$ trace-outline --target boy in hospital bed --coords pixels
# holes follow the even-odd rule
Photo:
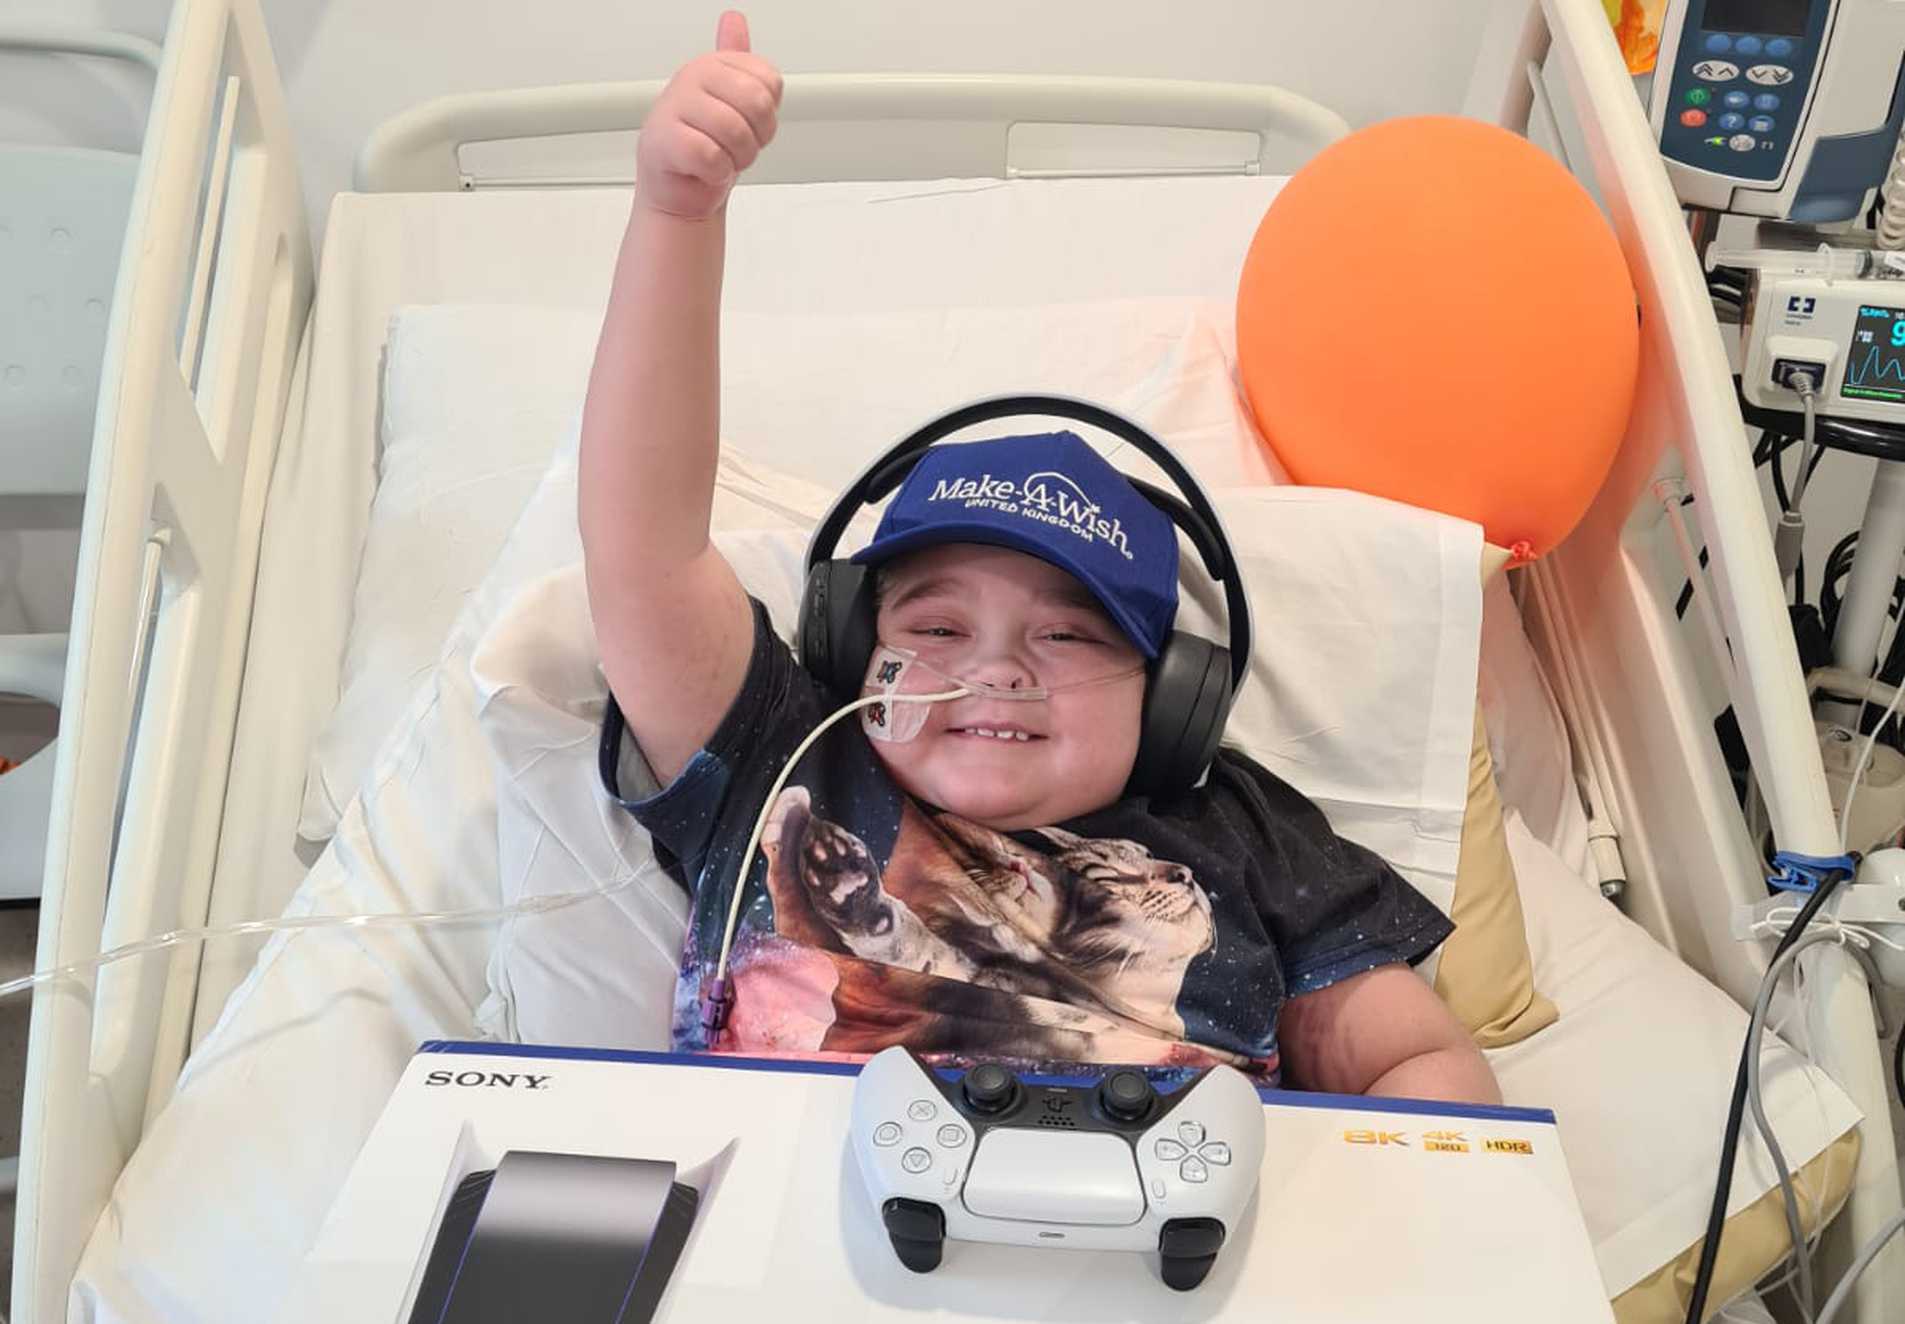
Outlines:
[[[945,703],[900,705],[833,726],[800,760],[769,810],[730,950],[724,1015],[704,1017],[751,831],[781,766],[838,703],[781,642],[708,535],[718,447],[718,322],[729,189],[774,135],[781,77],[750,48],[743,18],[723,15],[715,50],[679,70],[640,133],[637,186],[589,386],[582,429],[580,518],[591,608],[612,695],[601,760],[607,788],[640,821],[693,900],[673,1027],[677,1047],[761,1054],[869,1054],[896,1042],[949,1057],[1040,1064],[1234,1065],[1263,1081],[1329,1091],[1499,1102],[1496,1080],[1463,1028],[1411,967],[1449,935],[1449,922],[1376,856],[1334,835],[1316,806],[1243,755],[1221,750],[1200,788],[1162,797],[1128,796],[1147,674],[1176,612],[1175,528],[1081,440],[1063,433],[937,447],[913,470],[858,559],[879,569],[878,637],[867,688],[929,692],[975,681],[986,689]],[[1125,547],[1052,524],[1003,518],[978,542],[971,527],[938,529],[934,495],[962,479],[1059,468],[1118,521]],[[1029,687],[1047,694],[1029,703],[999,697]]]

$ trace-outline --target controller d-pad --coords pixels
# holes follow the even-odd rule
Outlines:
[[[1201,1145],[1206,1137],[1205,1129],[1201,1123],[1187,1120],[1179,1123],[1178,1130],[1179,1137],[1187,1147],[1194,1149]]]
[[[1205,1144],[1198,1151],[1200,1157],[1210,1164],[1216,1166],[1228,1166],[1231,1160],[1230,1146],[1226,1143],[1213,1141]]]
[[[1186,1183],[1201,1184],[1208,1180],[1209,1170],[1204,1161],[1195,1155],[1188,1155],[1182,1162],[1179,1169],[1180,1176]]]
[[[1155,1145],[1155,1154],[1158,1159],[1167,1162],[1176,1162],[1181,1160],[1188,1154],[1185,1146],[1174,1140],[1167,1138],[1159,1138]]]

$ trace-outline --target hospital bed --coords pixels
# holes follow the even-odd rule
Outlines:
[[[495,511],[426,532],[439,544],[468,542],[472,563],[376,618],[431,632],[391,652],[368,634],[363,578],[391,477],[391,405],[435,380],[397,352],[397,313],[527,321],[566,308],[541,357],[512,365],[577,390],[589,345],[560,333],[600,307],[629,199],[600,161],[632,162],[626,139],[656,86],[581,86],[448,99],[391,121],[365,146],[356,190],[333,204],[321,272],[313,267],[284,103],[255,0],[181,0],[171,22],[111,320],[83,538],[46,873],[39,965],[64,965],[151,933],[278,914],[314,863],[388,846],[325,840],[348,830],[359,752],[331,748],[340,698],[395,721],[535,480],[500,456],[458,511]],[[1763,872],[1711,732],[1716,703],[1735,708],[1781,849],[1830,857],[1837,839],[1763,514],[1708,299],[1645,120],[1594,0],[1505,5],[1481,55],[1466,111],[1527,133],[1567,161],[1607,209],[1640,296],[1644,359],[1636,409],[1616,468],[1583,526],[1551,557],[1517,574],[1514,629],[1530,651],[1510,689],[1547,698],[1559,736],[1539,757],[1570,790],[1543,833],[1589,888],[1603,882],[1656,944],[1740,1002],[1750,1000],[1770,949],[1732,936],[1734,908],[1764,898]],[[1116,296],[1219,300],[1235,285],[1236,237],[1273,197],[1278,177],[1347,127],[1333,112],[1276,89],[1077,79],[856,76],[791,80],[782,135],[747,185],[775,222],[731,254],[729,310],[770,320],[1077,302]],[[307,1085],[336,1099],[328,1135],[269,1135],[290,1122],[243,1111],[244,1082],[285,1091],[298,1066],[232,1009],[273,995],[257,941],[183,946],[35,991],[12,1300],[19,1318],[108,1317],[144,1282],[150,1317],[198,1317],[202,1303],[171,1299],[164,1267],[140,1264],[132,1230],[209,1165],[255,1196],[243,1155],[284,1150],[282,1205],[269,1216],[233,1197],[264,1243],[286,1247],[309,1234],[391,1080],[390,1045],[416,1024],[457,1032],[481,933],[427,946],[442,975],[366,1054],[365,1087],[333,1077]],[[1849,957],[1811,952],[1803,1017],[1787,1028],[1868,1118],[1843,1210],[1825,1233],[1826,1263],[1841,1263],[1900,1203],[1874,1022],[1862,977]],[[1684,495],[1711,558],[1710,603],[1727,652],[1675,620],[1664,586]],[[159,1152],[185,1133],[169,1103],[190,1068],[226,1083],[232,1154]],[[1888,1253],[1860,1285],[1859,1319],[1905,1315],[1905,1255]],[[937,403],[914,398],[907,416],[868,406],[857,458]],[[481,820],[480,769],[469,805],[435,804],[433,830],[453,844],[458,814]],[[838,485],[841,454],[792,467],[809,482]],[[1161,252],[1155,269],[1107,266],[1104,252]],[[238,1261],[253,1252],[236,1232],[203,1254]],[[1067,242],[1017,251],[1018,227]],[[333,1161],[328,1176],[294,1160],[302,1147]],[[344,1017],[349,988],[313,994]],[[1246,455],[1229,481],[1262,481]],[[445,496],[426,482],[409,513]],[[1232,243],[1204,253],[1201,226]]]

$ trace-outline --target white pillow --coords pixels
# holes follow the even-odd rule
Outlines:
[[[1147,298],[1013,308],[953,308],[859,315],[727,315],[723,330],[723,455],[761,460],[836,492],[884,447],[938,412],[983,395],[1041,390],[1104,401],[1153,428],[1210,484],[1268,482],[1275,474],[1235,388],[1230,307],[1211,299]],[[483,577],[540,477],[555,439],[574,430],[593,356],[600,316],[570,309],[450,304],[399,308],[392,316],[385,361],[380,472],[361,558],[337,706],[311,751],[298,831],[308,841],[326,840],[371,755],[438,654],[458,607]],[[729,524],[751,523],[743,510]]]
[[[1258,632],[1251,673],[1227,737],[1317,800],[1338,831],[1379,851],[1446,912],[1451,901],[1465,807],[1480,615],[1477,526],[1370,497],[1315,489],[1261,488],[1216,494],[1256,607]],[[478,645],[471,667],[496,768],[503,895],[508,901],[589,886],[647,859],[647,838],[606,797],[597,779],[595,748],[605,701],[573,525],[574,466],[558,459],[528,510],[576,559],[518,595]],[[655,940],[655,915],[681,903],[678,887],[667,896],[630,888],[598,906],[510,920],[497,948],[480,1022],[491,1035],[522,1041],[651,1048],[665,1044],[678,952]],[[784,637],[792,634],[806,535],[794,529],[716,532],[716,541]],[[1180,626],[1213,637],[1214,590],[1188,565]]]

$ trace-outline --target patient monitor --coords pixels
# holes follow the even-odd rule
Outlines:
[[[1905,5],[1892,0],[1671,0],[1664,19],[1650,105],[1650,120],[1676,191],[1687,205],[1811,224],[1850,221],[1864,214],[1885,175],[1905,116]]]

